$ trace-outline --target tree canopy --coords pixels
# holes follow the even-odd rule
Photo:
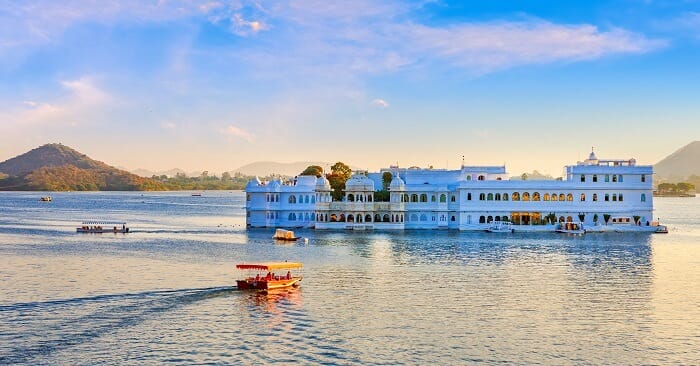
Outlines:
[[[334,201],[338,201],[342,200],[343,195],[343,191],[345,188],[345,183],[350,177],[352,173],[351,168],[347,165],[341,162],[336,162],[331,168],[331,173],[326,175],[327,180],[328,179],[332,189],[331,195]]]
[[[322,176],[323,174],[323,169],[321,166],[315,165],[310,165],[302,172],[298,175],[305,176],[316,176],[317,178]]]

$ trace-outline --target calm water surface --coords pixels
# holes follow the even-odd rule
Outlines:
[[[632,234],[587,234],[581,237],[539,233],[502,235],[445,231],[381,232],[297,232],[310,238],[309,243],[278,245],[270,239],[273,230],[245,230],[242,192],[205,192],[203,197],[192,197],[188,192],[156,193],[55,193],[53,203],[38,202],[41,193],[0,193],[0,364],[59,364],[64,365],[129,364],[293,363],[312,364],[506,364],[700,364],[700,199],[656,198],[657,215],[671,228],[668,235]],[[300,289],[264,295],[237,291],[232,287],[237,261],[287,260],[304,262],[304,280]],[[75,226],[85,219],[121,220],[129,222],[132,234],[75,234]]]

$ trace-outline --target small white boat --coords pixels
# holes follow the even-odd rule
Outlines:
[[[574,234],[584,234],[585,230],[582,223],[578,222],[579,223],[569,222],[562,222],[557,225],[555,231],[559,233]]]
[[[40,201],[45,202],[50,202],[52,201],[52,197],[50,196],[42,196],[40,199]]]
[[[486,230],[487,232],[496,233],[512,233],[514,230],[511,223],[506,221],[495,221],[490,224],[490,225]]]
[[[299,239],[300,239],[300,237],[296,237],[293,231],[282,229],[276,229],[276,233],[271,237],[276,240],[289,241],[295,241]]]

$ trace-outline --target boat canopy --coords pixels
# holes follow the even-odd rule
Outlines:
[[[82,225],[126,225],[126,222],[108,221],[86,221],[82,222]]]
[[[241,264],[237,264],[236,267],[238,269],[248,269],[270,271],[274,270],[289,269],[295,269],[302,268],[302,263],[294,262],[270,262],[266,263],[261,263]]]

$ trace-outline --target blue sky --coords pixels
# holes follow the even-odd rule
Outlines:
[[[559,176],[562,166],[584,158],[593,145],[601,157],[637,158],[641,163],[653,163],[700,136],[700,3],[696,1],[657,2],[653,1],[346,1],[128,1],[109,3],[98,1],[0,1],[0,161],[48,142],[61,142],[108,163],[131,168],[225,171],[259,159],[286,162],[311,160],[342,161],[371,170],[392,164],[457,168],[464,154],[468,164],[504,164],[513,175],[535,169]]]

